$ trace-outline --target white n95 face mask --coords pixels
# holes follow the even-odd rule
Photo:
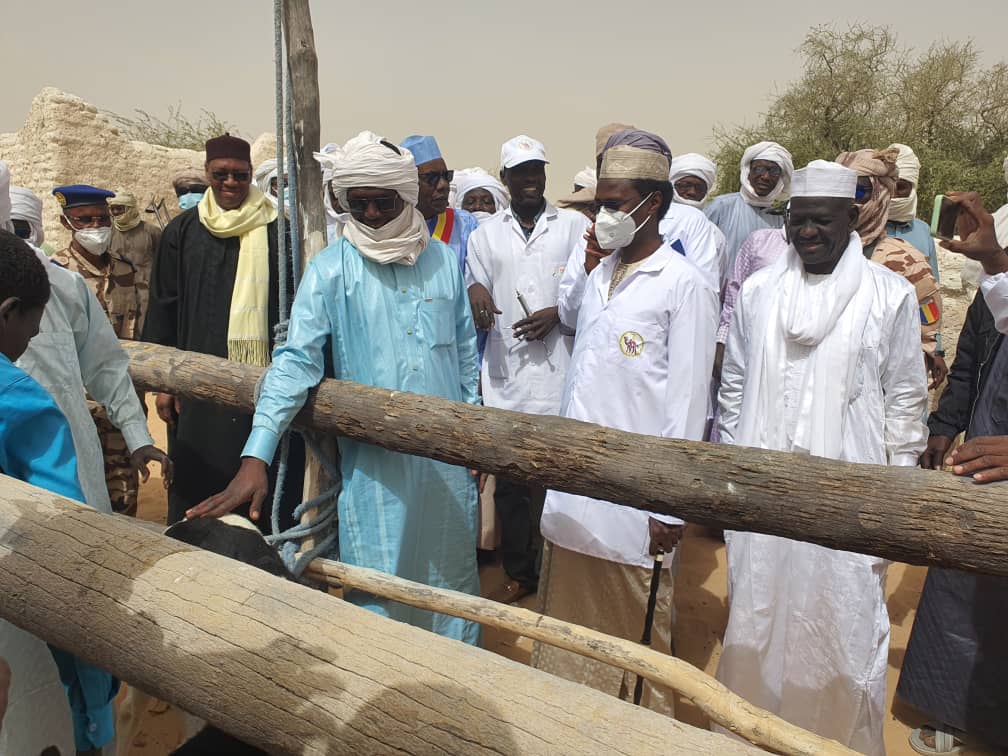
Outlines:
[[[651,214],[637,227],[631,215],[638,209],[654,194],[650,192],[641,202],[628,213],[618,210],[610,210],[604,207],[600,208],[597,214],[595,222],[595,235],[601,249],[610,250],[620,249],[631,243],[637,231],[650,220]]]
[[[94,255],[99,255],[104,254],[107,250],[111,239],[112,227],[98,227],[96,228],[86,228],[74,231],[74,239],[86,250]]]

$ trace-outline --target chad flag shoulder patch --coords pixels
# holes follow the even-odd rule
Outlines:
[[[930,299],[920,305],[920,320],[922,325],[931,325],[938,321],[940,317],[940,311],[937,303],[934,299]]]

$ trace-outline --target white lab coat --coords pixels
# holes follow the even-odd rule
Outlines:
[[[488,335],[481,372],[484,405],[538,414],[555,414],[559,411],[565,373],[570,360],[573,338],[566,329],[554,328],[543,341],[521,341],[513,336],[512,325],[526,316],[517,298],[517,291],[521,292],[531,312],[557,305],[560,280],[572,251],[579,251],[583,260],[585,244],[584,235],[590,223],[582,214],[568,210],[559,210],[548,203],[527,241],[510,207],[492,216],[469,236],[465,285],[481,284],[489,290],[501,314],[495,316],[495,323]]]
[[[725,236],[717,226],[709,220],[701,210],[681,203],[673,202],[665,216],[659,223],[659,232],[667,244],[672,245],[677,239],[683,247],[686,258],[706,274],[711,284],[720,295],[727,281],[728,269],[727,257],[725,252],[726,242]]]
[[[562,416],[647,435],[701,440],[708,414],[710,380],[719,312],[717,296],[704,274],[665,243],[617,286],[610,300],[607,295],[619,254],[610,255],[587,276],[581,264],[579,276],[572,276],[572,289],[579,291],[574,350],[563,395]],[[597,499],[551,490],[547,494],[542,521],[542,534],[552,542],[570,550],[624,564],[650,568],[648,520],[649,513]],[[683,522],[673,517],[657,518],[672,524]]]
[[[154,443],[148,431],[146,417],[128,373],[128,359],[99,303],[80,275],[49,262],[47,269],[51,286],[51,297],[45,308],[38,335],[31,340],[27,350],[17,363],[50,393],[69,422],[78,459],[78,476],[88,505],[106,514],[112,511],[106,482],[103,456],[96,428],[87,406],[85,392],[104,406],[113,425],[119,428],[131,453],[140,447]]]
[[[834,739],[861,753],[884,754],[883,734],[889,630],[885,599],[887,561],[882,559],[767,535],[727,532],[730,613],[717,679],[747,700],[817,734]],[[918,310],[914,291],[900,276],[872,262],[867,267],[873,294],[844,423],[842,459],[851,462],[913,466],[926,445],[926,428],[921,421],[927,399],[926,380],[920,349]],[[719,402],[721,441],[732,444],[740,421],[747,362],[759,335],[752,332],[761,303],[773,300],[776,265],[756,271],[743,285],[728,334]],[[801,376],[812,348],[789,345],[784,390],[795,398],[788,406],[800,405]],[[850,308],[840,317],[851,317]]]

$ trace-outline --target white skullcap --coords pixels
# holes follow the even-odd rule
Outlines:
[[[455,171],[454,180],[455,196],[453,206],[460,209],[465,196],[472,189],[483,189],[489,192],[493,197],[496,210],[500,211],[509,205],[510,199],[507,190],[497,179],[483,169],[478,167]]]
[[[10,178],[9,166],[6,161],[0,160],[0,228],[7,230],[11,229],[10,219],[11,217]]]
[[[919,160],[913,150],[909,146],[897,143],[890,144],[888,149],[895,149],[899,152],[896,159],[896,163],[898,174],[898,178],[908,181],[916,187],[919,182],[919,177],[921,165]]]
[[[416,206],[419,194],[418,174],[412,153],[408,149],[400,147],[392,148],[383,143],[384,139],[371,131],[363,131],[341,147],[335,146],[332,152],[313,153],[323,167],[331,169],[331,181],[338,200],[343,207],[347,207],[347,193],[350,188],[371,187],[391,189],[397,192],[408,205]]]
[[[791,183],[791,198],[806,197],[828,197],[854,199],[857,185],[857,172],[834,162],[815,159],[804,168],[794,171]]]
[[[595,168],[587,167],[575,174],[573,181],[573,185],[588,189],[594,189],[597,185],[597,173]]]
[[[1008,183],[1008,157],[1006,157],[1003,163],[1003,169],[1006,183]]]
[[[11,205],[10,216],[11,220],[20,220],[28,223],[32,231],[32,235],[26,240],[39,247],[44,241],[44,234],[42,222],[42,201],[32,192],[27,188],[15,186],[10,186],[10,199]]]
[[[676,202],[697,207],[703,206],[707,201],[715,186],[716,180],[716,166],[708,157],[695,153],[686,153],[675,157],[670,162],[670,170],[669,179],[673,186],[673,194]],[[698,201],[681,198],[674,187],[675,182],[686,176],[694,176],[704,181],[707,187],[707,193],[703,200]]]
[[[792,174],[794,170],[791,153],[778,143],[770,141],[763,141],[749,147],[743,154],[740,164],[741,193],[748,204],[760,207],[769,207],[778,198],[787,195]],[[751,165],[756,160],[761,160],[773,162],[780,166],[782,173],[777,185],[764,198],[757,195],[750,184],[748,178]]]

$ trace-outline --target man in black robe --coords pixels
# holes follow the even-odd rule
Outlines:
[[[895,695],[928,715],[931,724],[915,729],[910,735],[911,746],[920,753],[957,753],[963,741],[982,741],[983,745],[1008,748],[1005,714],[1008,710],[1008,690],[1004,683],[1008,668],[1008,646],[1004,642],[1004,618],[1008,610],[1008,582],[1006,578],[931,567],[926,578]],[[951,465],[953,474],[972,477],[975,482],[985,484],[1008,479],[1008,348],[1004,344],[1008,323],[1008,253],[995,238],[993,218],[984,210],[977,194],[948,194],[961,205],[958,230],[962,241],[942,243],[949,249],[981,262],[984,270],[978,294],[968,311],[946,388],[935,411],[929,419],[930,439],[920,461],[923,468],[940,469],[943,464]],[[949,454],[954,439],[965,430],[967,442]]]
[[[210,189],[196,206],[178,215],[166,226],[159,243],[150,282],[150,303],[142,337],[143,341],[265,366],[273,348],[273,332],[279,318],[278,256],[289,252],[277,249],[276,210],[251,183],[252,171],[249,142],[226,134],[206,142],[206,176]],[[226,487],[238,470],[243,446],[251,430],[253,416],[199,401],[179,399],[163,392],[157,396],[157,413],[169,426],[169,452],[175,464],[175,477],[169,489],[168,524],[182,520],[189,509]],[[293,434],[281,506],[281,527],[289,527],[292,508],[301,501],[305,453],[300,438]],[[268,502],[272,500],[276,467],[271,470]],[[262,517],[259,526],[268,532],[270,517]],[[260,282],[268,276],[268,291],[262,291]]]

